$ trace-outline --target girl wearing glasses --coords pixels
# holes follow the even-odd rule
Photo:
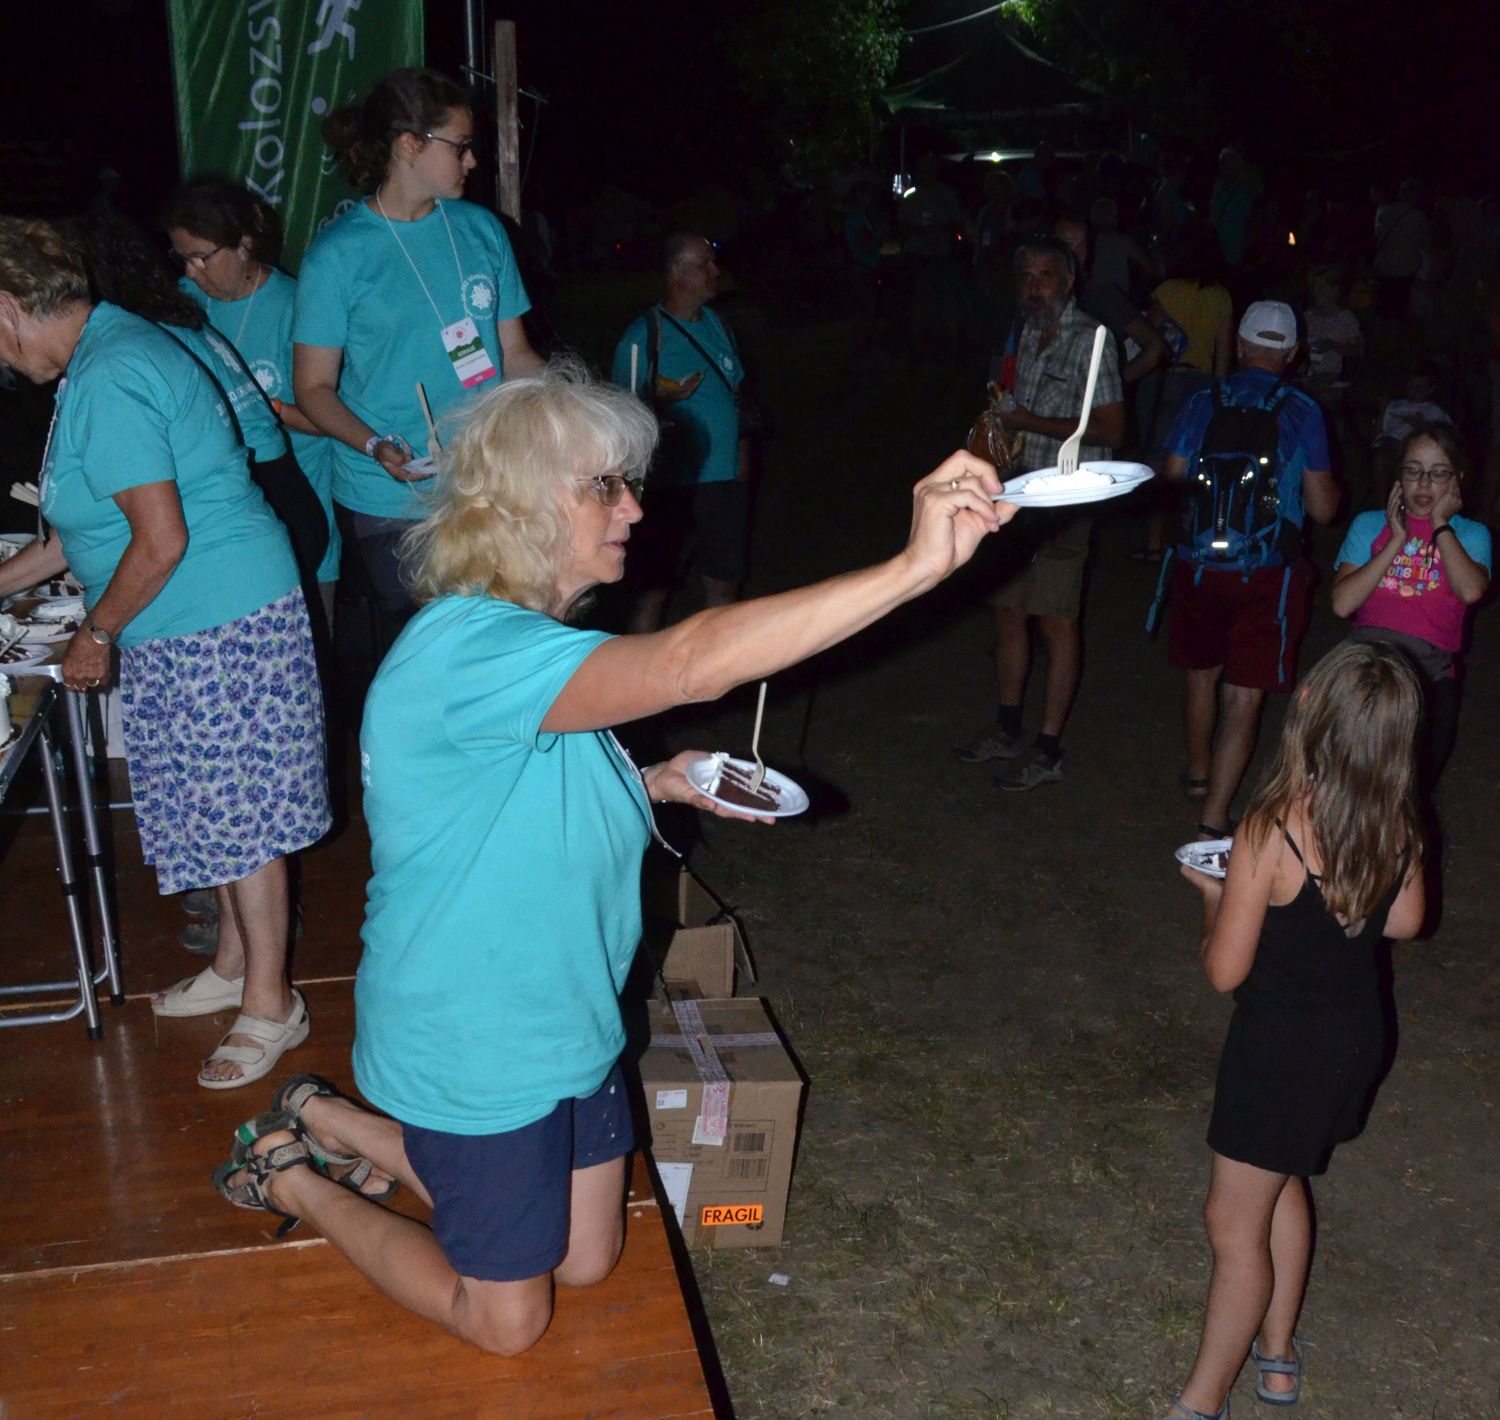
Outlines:
[[[1420,424],[1409,433],[1399,449],[1396,477],[1383,511],[1367,511],[1353,518],[1335,563],[1332,604],[1339,616],[1354,618],[1353,639],[1392,642],[1413,661],[1423,677],[1427,706],[1427,724],[1422,768],[1426,788],[1433,787],[1454,746],[1459,703],[1456,661],[1462,651],[1467,613],[1487,591],[1491,572],[1491,536],[1484,524],[1460,515],[1467,462],[1451,424]]]
[[[395,544],[424,511],[416,486],[431,474],[412,460],[432,451],[416,385],[421,384],[435,420],[505,376],[536,371],[540,365],[519,319],[529,306],[505,230],[493,214],[461,199],[472,168],[474,123],[467,93],[460,85],[430,70],[402,69],[382,78],[362,105],[338,110],[324,124],[324,135],[351,184],[368,195],[328,225],[311,245],[300,270],[293,323],[293,387],[297,408],[333,440],[333,492],[385,614],[385,644],[416,608],[400,577]]]
[[[295,1077],[272,1098],[280,1110],[247,1122],[215,1183],[232,1203],[308,1220],[392,1298],[476,1346],[513,1355],[536,1342],[552,1317],[553,1286],[597,1283],[610,1273],[622,1248],[626,1162],[634,1145],[618,1060],[625,1043],[618,1000],[641,934],[639,868],[653,829],[650,802],[673,802],[745,819],[696,793],[684,772],[697,750],[636,770],[608,728],[721,695],[833,646],[941,582],[1018,510],[1002,501],[994,467],[958,452],[916,486],[908,543],[888,561],[780,595],[707,609],[662,632],[613,636],[567,624],[594,586],[619,582],[642,511],[631,474],[646,467],[658,436],[654,417],[632,394],[558,363],[539,376],[490,387],[455,432],[426,517],[404,543],[421,606],[379,669],[366,703],[361,754],[373,863],[356,996],[355,1078],[363,1095],[390,1118],[359,1109],[318,1076]],[[364,1160],[433,1206],[431,1228],[350,1194],[310,1165],[332,1156]]]

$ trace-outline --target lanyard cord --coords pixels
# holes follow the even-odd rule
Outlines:
[[[393,238],[407,260],[432,309],[441,329],[446,328],[438,307],[417,265],[402,241],[391,220],[385,212],[377,191],[374,196],[375,203]],[[441,200],[433,199],[443,218],[453,252],[457,279],[461,298],[463,289],[463,275],[451,227]]]
[[[237,351],[242,351],[242,343],[256,296],[261,286],[269,283],[269,272],[266,281],[258,284],[253,288],[248,299],[245,312],[242,318],[234,344]]]
[[[54,401],[43,450],[38,500],[38,536],[45,541],[46,520],[42,510],[50,478],[50,456],[54,434],[68,382],[68,377],[63,375],[54,394]]]

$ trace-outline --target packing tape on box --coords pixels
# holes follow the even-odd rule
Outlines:
[[[694,1145],[722,1146],[727,1133],[731,1084],[703,1021],[696,1000],[672,1001],[671,1008],[682,1035],[682,1042],[689,1054],[703,1084],[700,1112],[695,1122],[692,1141]]]
[[[729,1049],[778,1046],[781,1042],[779,1036],[774,1032],[711,1034],[706,1038],[717,1049]],[[651,1045],[669,1049],[687,1049],[687,1038],[681,1035],[664,1034],[652,1034]]]

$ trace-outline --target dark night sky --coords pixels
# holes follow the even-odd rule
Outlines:
[[[1481,6],[1464,0],[1432,0],[1420,9],[1386,0],[1305,0],[1323,41],[1336,58],[1325,92],[1305,92],[1260,26],[1273,7],[1243,8],[1250,30],[1223,46],[1222,103],[1205,116],[1200,132],[1211,141],[1233,136],[1265,165],[1294,164],[1299,150],[1318,149],[1335,126],[1345,147],[1384,138],[1382,153],[1357,161],[1397,178],[1409,170],[1476,192],[1492,184],[1491,88]],[[589,195],[610,175],[658,197],[672,197],[706,175],[736,135],[734,106],[718,80],[715,26],[742,7],[741,0],[701,0],[689,9],[640,0],[588,5],[561,0],[490,0],[489,14],[518,21],[522,82],[549,97],[537,128],[532,175],[557,205]],[[125,176],[125,205],[146,216],[175,174],[175,136],[164,0],[77,0],[66,6],[6,0],[0,20],[0,51],[6,58],[0,143],[7,144],[0,208],[60,209],[88,200],[98,168],[109,163]],[[461,57],[460,0],[429,0],[429,61],[453,70]],[[969,12],[974,0],[913,0],[905,9],[912,22]],[[33,140],[23,160],[16,159],[16,139]],[[522,119],[533,124],[537,110],[523,99]],[[1224,11],[1194,0],[1193,14]],[[1157,0],[1169,10],[1187,0]]]

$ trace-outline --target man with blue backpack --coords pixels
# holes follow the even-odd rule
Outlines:
[[[1218,838],[1231,832],[1230,806],[1255,748],[1265,694],[1294,686],[1298,651],[1307,626],[1312,570],[1303,556],[1303,520],[1327,524],[1336,514],[1340,494],[1331,467],[1326,426],[1320,405],[1285,380],[1298,352],[1297,316],[1284,302],[1257,301],[1247,309],[1238,330],[1238,370],[1188,399],[1167,440],[1166,477],[1185,481],[1179,530],[1162,569],[1152,620],[1170,584],[1169,659],[1187,672],[1185,711],[1187,766],[1181,780],[1188,797],[1201,801],[1200,837]]]

